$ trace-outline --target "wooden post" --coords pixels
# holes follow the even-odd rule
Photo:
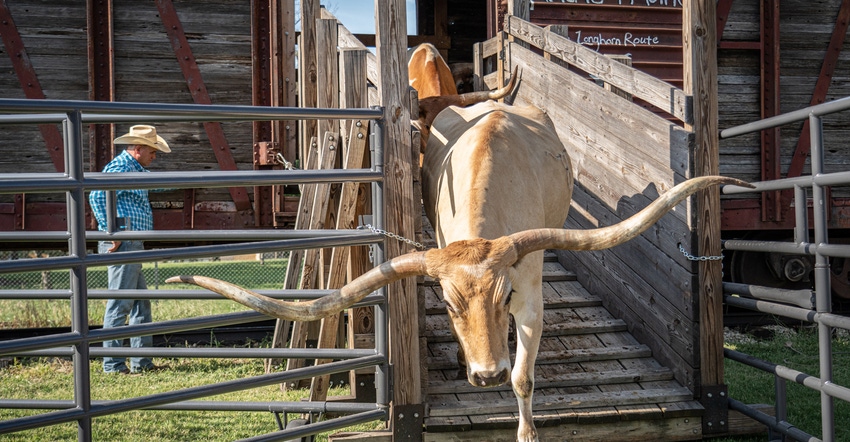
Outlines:
[[[340,76],[343,80],[340,85],[340,106],[344,108],[359,108],[368,107],[368,94],[367,73],[369,56],[374,56],[366,49],[341,49],[340,54]],[[374,334],[374,320],[371,306],[349,309],[348,319],[348,340],[349,348],[356,349],[357,335]],[[374,369],[351,370],[350,379],[351,392],[357,402],[375,402]],[[368,258],[368,248],[364,246],[351,247],[348,268],[348,282],[359,276],[371,268]],[[357,196],[356,216],[367,213],[365,204],[366,196],[371,186],[367,184],[360,184]],[[357,167],[369,168],[369,156],[367,151],[359,161]],[[343,121],[342,133],[349,134],[353,122]],[[374,342],[367,348],[374,348]],[[346,143],[351,143],[350,138]],[[362,123],[368,125],[368,121]]]
[[[298,70],[299,76],[299,89],[300,107],[317,107],[316,35],[315,30],[316,20],[320,14],[320,0],[300,0],[301,14],[301,34],[299,44],[299,57],[300,65]],[[304,161],[307,157],[307,150],[310,146],[309,141],[314,137],[318,137],[316,120],[300,120],[301,157]]]
[[[276,21],[277,25],[272,27],[276,41],[274,54],[278,68],[272,71],[272,89],[282,88],[273,96],[280,96],[280,101],[277,106],[293,107],[297,106],[296,76],[295,61],[296,53],[295,11],[294,0],[286,0],[280,3],[273,1],[271,2],[274,13],[272,19]],[[294,162],[297,157],[296,120],[291,120],[280,121],[279,137],[281,144],[281,150],[288,161]],[[306,158],[302,156],[300,168],[306,162]],[[283,204],[283,198],[281,198],[281,207]]]
[[[317,42],[316,44],[317,88],[317,106],[321,108],[339,108],[339,73],[337,47],[338,35],[337,19],[316,19],[315,29]],[[319,120],[318,125],[319,133],[331,132],[339,134],[339,120],[333,119],[331,120]]]
[[[522,19],[526,21],[530,21],[530,0],[508,0],[508,14]]]
[[[707,0],[684,0],[683,7],[684,92],[693,97],[693,127],[687,127],[694,132],[695,139],[694,154],[694,176],[715,175],[719,173],[716,31],[716,2]],[[700,362],[700,386],[698,394],[706,412],[703,421],[703,434],[724,433],[728,427],[728,400],[724,383],[723,330],[721,264],[718,259],[699,262]],[[704,256],[720,256],[720,201],[717,186],[697,195],[694,214],[698,254]]]
[[[410,113],[407,100],[408,78],[405,45],[398,43],[406,41],[406,0],[388,0],[375,2],[377,55],[380,73],[380,93],[385,112],[384,131],[385,229],[408,239],[414,236],[414,217],[422,214],[419,202],[413,200],[412,187],[413,159],[411,154]],[[393,389],[391,421],[394,440],[421,440],[424,409],[421,399],[420,363],[417,350],[419,342],[417,322],[410,319],[418,317],[415,278],[408,278],[389,285],[390,349],[389,361],[392,367]],[[388,240],[386,250],[386,258],[390,259],[412,251],[411,246],[403,242]]]
[[[355,228],[358,187],[358,183],[349,182],[342,185],[339,204],[337,210],[336,229],[351,229]],[[367,140],[367,126],[363,120],[352,126],[349,138],[351,141],[346,149],[343,167],[347,169],[359,168],[366,150]],[[332,251],[327,288],[332,289],[339,289],[345,285],[350,251],[350,247],[334,247]],[[337,333],[342,312],[322,319],[317,348],[335,348],[337,344]],[[327,399],[329,374],[312,378],[310,401],[322,401]],[[323,360],[316,359],[315,365],[331,362],[331,359]]]

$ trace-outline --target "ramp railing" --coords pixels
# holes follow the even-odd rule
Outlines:
[[[850,317],[832,314],[830,271],[830,258],[850,258],[850,245],[830,244],[827,226],[829,207],[826,187],[850,185],[850,171],[824,173],[823,128],[823,116],[850,110],[850,97],[841,99],[720,131],[721,139],[729,138],[800,121],[808,120],[810,124],[811,156],[811,175],[756,183],[753,190],[730,186],[723,187],[723,194],[734,194],[794,189],[795,221],[794,242],[728,240],[724,242],[724,249],[740,251],[774,252],[814,256],[814,298],[809,290],[794,291],[724,283],[725,302],[729,305],[773,314],[817,324],[819,355],[819,371],[817,375],[803,373],[786,366],[727,349],[724,354],[727,358],[773,374],[775,378],[776,392],[775,416],[771,416],[730,398],[729,407],[755,419],[764,424],[773,432],[801,441],[835,441],[835,399],[850,402],[850,388],[834,383],[832,337],[834,327],[850,331]],[[784,390],[787,380],[820,392],[821,402],[822,440],[808,434],[786,421],[788,401]],[[809,214],[809,197],[812,203]],[[813,222],[809,225],[810,214]]]

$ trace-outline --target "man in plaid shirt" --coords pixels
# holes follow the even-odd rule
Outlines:
[[[138,172],[149,172],[146,168],[152,163],[158,152],[170,153],[170,148],[163,138],[157,135],[155,127],[147,125],[134,125],[128,133],[117,138],[112,142],[117,145],[127,145],[126,149],[105,166],[103,173]],[[116,190],[116,206],[118,219],[123,221],[123,230],[153,230],[153,216],[147,189],[135,189],[133,190]],[[129,324],[148,323],[152,321],[150,300],[108,299],[103,324],[104,328],[116,327],[125,325],[129,316]],[[132,289],[146,289],[145,279],[141,271],[142,265],[138,263],[108,265],[108,286],[109,290]],[[105,357],[103,363],[103,372],[127,374],[158,369],[149,358],[130,358],[129,368],[123,357]],[[107,231],[107,221],[106,192],[97,190],[90,193],[89,201],[100,231]],[[106,253],[122,251],[144,250],[143,241],[100,241],[98,253]],[[130,347],[152,347],[152,336],[130,337]],[[104,347],[123,347],[123,340],[110,340],[102,342]]]

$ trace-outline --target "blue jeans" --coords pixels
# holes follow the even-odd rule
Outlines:
[[[103,323],[103,328],[108,328],[124,326],[129,318],[130,325],[152,322],[151,305],[150,300],[111,299],[107,300]],[[142,265],[135,263],[112,265],[107,268],[109,290],[132,289],[147,289],[143,274],[141,273]],[[121,371],[128,368],[124,357],[104,357],[103,370],[108,373]],[[129,370],[136,371],[152,368],[153,364],[150,358],[131,357]],[[130,337],[130,347],[152,347],[152,336]],[[142,241],[123,241],[117,251],[122,252],[128,251],[143,250],[144,246]],[[102,347],[123,347],[123,339],[104,341]],[[99,253],[104,254],[113,246],[111,241],[99,242]]]

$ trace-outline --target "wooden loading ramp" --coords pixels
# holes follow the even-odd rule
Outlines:
[[[672,370],[657,363],[646,345],[641,344],[628,332],[626,323],[614,317],[603,307],[600,299],[586,291],[571,273],[558,263],[554,254],[546,253],[543,273],[544,319],[545,328],[536,365],[534,403],[534,419],[541,441],[569,440],[574,441],[667,441],[700,439],[703,407],[693,399],[693,393],[673,379]],[[426,280],[424,284],[427,348],[428,346],[426,412],[424,441],[515,441],[517,425],[517,401],[509,385],[487,389],[473,387],[459,370],[456,355],[458,345],[451,334],[439,284]],[[516,348],[513,334],[509,348]]]

